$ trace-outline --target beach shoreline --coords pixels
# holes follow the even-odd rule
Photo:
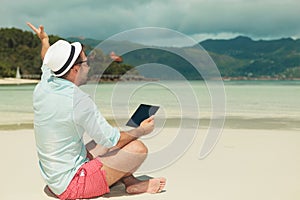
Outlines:
[[[32,84],[36,84],[41,80],[32,79],[28,79],[12,78],[0,78],[0,85],[21,85]]]
[[[183,154],[172,163],[153,172],[141,173],[135,174],[138,176],[144,176],[155,177],[162,176],[166,177],[168,181],[164,193],[153,195],[148,194],[134,195],[126,195],[123,185],[117,185],[111,189],[111,193],[97,199],[109,198],[112,199],[141,199],[145,200],[156,199],[206,199],[215,200],[220,199],[245,200],[252,199],[263,200],[267,199],[278,200],[284,199],[289,200],[300,199],[300,193],[299,187],[300,181],[300,161],[299,156],[300,148],[300,135],[298,131],[251,129],[224,129],[222,134],[218,142],[212,152],[204,159],[200,160],[199,157],[201,146],[206,136],[206,129],[199,129],[197,135],[192,143]],[[1,172],[5,172],[2,178],[7,181],[1,183],[1,197],[5,199],[53,199],[44,193],[45,184],[40,175],[38,165],[33,129],[22,129],[18,130],[4,130],[0,131],[0,150],[4,152],[3,163],[0,168]],[[165,128],[161,133],[151,139],[142,139],[149,149],[149,154],[159,151],[159,148],[165,148],[174,139],[177,128]]]
[[[224,121],[223,129],[236,129],[261,130],[283,130],[290,131],[296,130],[300,131],[300,118],[292,116],[288,117],[287,116],[277,117],[253,117],[231,116],[227,116]],[[170,128],[191,127],[195,127],[198,123],[198,128],[202,129],[206,129],[208,127],[212,120],[208,118],[199,118],[201,119],[193,118],[188,118],[172,117],[165,119],[157,117],[155,119],[157,128]],[[0,120],[0,131],[5,131],[25,129],[33,129],[33,113],[27,117],[28,118],[13,121],[12,119],[8,122],[3,121],[2,124]],[[113,126],[122,127],[126,128],[124,126],[128,120],[128,118],[116,118],[116,119],[111,116],[105,116],[106,120]]]

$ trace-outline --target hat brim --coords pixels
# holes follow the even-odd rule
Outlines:
[[[68,72],[72,67],[80,54],[81,50],[82,52],[82,47],[81,43],[77,42],[72,43],[70,44],[75,47],[75,50],[74,55],[70,63],[63,72],[62,72],[58,74],[56,74],[54,73],[55,76],[58,77],[62,76]]]

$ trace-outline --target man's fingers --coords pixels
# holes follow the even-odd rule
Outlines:
[[[43,25],[39,25],[41,26],[39,27],[42,34],[44,31],[44,26]]]
[[[27,24],[36,34],[41,40],[48,37],[48,36],[44,30],[44,26],[42,25],[41,25],[37,28],[29,22],[27,22]]]
[[[44,26],[42,25],[39,26],[39,28],[37,28],[29,22],[27,22],[27,24],[36,34],[40,34],[44,32]]]
[[[145,123],[152,123],[154,120],[154,116],[153,115],[149,117],[150,118],[145,119]]]
[[[26,22],[26,23],[31,29],[35,29],[35,28],[30,22]]]
[[[27,25],[36,33],[38,33],[38,29],[33,25],[29,22],[27,22]]]
[[[150,123],[154,123],[154,115],[151,116],[143,121],[142,121],[141,125],[144,124],[145,125]]]
[[[153,115],[149,117],[147,121],[151,121],[154,120],[154,115]]]

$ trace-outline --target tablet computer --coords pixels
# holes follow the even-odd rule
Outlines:
[[[150,105],[144,104],[140,104],[139,106],[133,114],[129,120],[126,124],[128,126],[134,127],[138,127],[142,121],[148,118],[156,113],[159,108],[159,106]]]

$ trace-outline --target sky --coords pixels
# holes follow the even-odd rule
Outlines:
[[[103,40],[121,32],[144,27],[157,27],[170,29],[179,32],[200,42],[206,39],[226,39],[233,38],[239,35],[248,36],[255,40],[264,39],[276,39],[290,37],[295,39],[300,37],[300,0],[113,0],[63,0],[59,1],[51,0],[1,0],[0,16],[0,27],[13,27],[25,30],[31,30],[24,24],[28,21],[37,26],[43,24],[47,33],[61,36],[62,37],[78,37],[91,38]]]

